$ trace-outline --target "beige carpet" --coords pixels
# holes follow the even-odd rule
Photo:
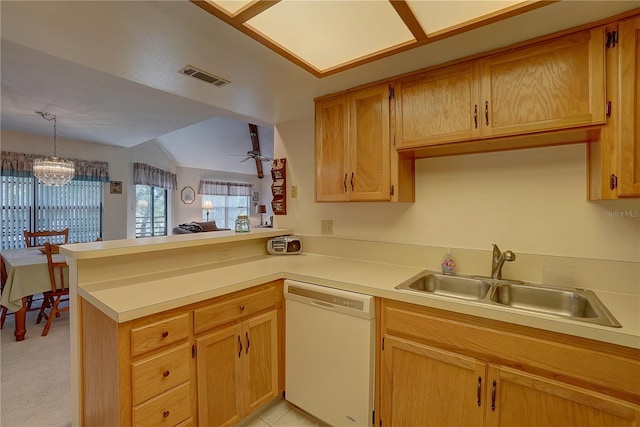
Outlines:
[[[1,332],[0,345],[0,427],[36,427],[71,426],[70,403],[70,369],[69,312],[62,313],[60,318],[55,319],[47,336],[42,338],[43,323],[36,325],[37,312],[32,312],[27,315],[27,333],[24,341],[16,342],[13,335],[14,327],[13,316],[7,316],[7,320]]]

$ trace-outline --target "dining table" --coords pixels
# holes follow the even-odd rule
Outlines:
[[[30,247],[28,248],[1,250],[0,255],[6,276],[0,299],[0,305],[6,307],[14,312],[15,318],[15,327],[14,334],[16,341],[24,340],[26,332],[27,297],[51,290],[51,283],[48,269],[47,258],[43,251],[43,247]],[[53,262],[66,262],[63,254],[53,254]],[[68,283],[68,277],[65,277],[66,283]],[[68,275],[68,268],[64,274]]]

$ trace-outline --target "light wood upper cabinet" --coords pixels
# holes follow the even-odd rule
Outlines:
[[[620,97],[620,134],[619,147],[620,153],[618,163],[619,167],[618,196],[640,196],[640,59],[640,17],[620,22],[619,31]]]
[[[440,69],[400,81],[395,86],[396,126],[396,143],[398,147],[422,146],[480,138],[479,73],[479,64],[474,61]]]
[[[606,51],[607,74],[606,78],[607,102],[611,107],[600,139],[590,142],[588,146],[589,164],[589,200],[613,199],[640,196],[640,86],[637,81],[640,77],[640,16],[606,26],[608,45]]]
[[[389,127],[389,89],[387,84],[364,89],[316,102],[315,131],[316,191],[316,202],[361,201],[391,201],[391,173]]]
[[[345,95],[317,102],[315,108],[315,151],[316,173],[316,200],[330,202],[349,201],[349,193],[347,185],[347,174],[350,167],[350,153],[348,143],[348,116],[349,112],[348,99]]]
[[[354,92],[349,95],[349,120],[350,174],[348,185],[351,194],[350,199],[362,201],[389,200],[391,196],[390,181],[389,87],[385,85],[375,87]]]
[[[484,137],[519,134],[605,123],[605,103],[604,28],[600,27],[591,30],[555,39],[505,53],[497,54],[480,60],[482,80],[481,120],[484,124],[482,131]]]
[[[528,134],[603,124],[605,119],[605,92],[604,29],[601,27],[484,57],[480,59],[433,70],[403,79],[396,83],[396,145],[401,149],[428,147],[450,143]],[[472,143],[459,148],[458,152],[490,151],[499,147],[484,146],[475,150]],[[501,149],[509,148],[509,144],[502,144]],[[443,154],[456,154],[452,151]],[[535,144],[545,145],[543,141]]]

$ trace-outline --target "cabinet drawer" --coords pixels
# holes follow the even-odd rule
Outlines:
[[[276,287],[270,287],[246,295],[234,297],[230,299],[218,302],[202,308],[194,310],[194,332],[197,334],[216,327],[225,323],[246,317],[267,309],[275,305],[277,301]]]
[[[159,322],[137,328],[131,329],[131,348],[132,356],[136,356],[144,353],[188,338],[189,332],[189,315],[186,313],[181,315]]]
[[[133,408],[133,422],[134,426],[174,426],[183,421],[187,420],[191,415],[190,410],[191,406],[190,385],[189,381],[182,384],[140,405]]]
[[[168,390],[173,387],[186,381],[189,379],[189,370],[191,354],[190,344],[186,343],[175,349],[151,357],[132,364],[132,373],[133,405],[137,405],[147,400],[152,397]]]

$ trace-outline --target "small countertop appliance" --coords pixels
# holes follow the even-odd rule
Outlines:
[[[281,254],[301,254],[302,252],[300,239],[296,236],[292,235],[286,236],[280,236],[269,239],[267,243],[267,249],[269,253],[274,255]]]

